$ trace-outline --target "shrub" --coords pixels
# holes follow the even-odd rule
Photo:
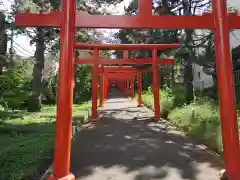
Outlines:
[[[189,105],[187,105],[180,107],[176,108],[169,113],[168,118],[171,123],[188,133],[193,135],[204,141],[211,147],[220,152],[222,151],[221,136],[220,130],[219,115],[219,111],[217,107],[214,102],[210,99],[199,99]]]
[[[172,89],[171,88],[171,93],[174,99],[174,107],[183,105],[185,102],[184,87],[181,85],[174,85]]]
[[[182,87],[178,85],[179,86],[175,85],[172,89],[166,87],[166,88],[160,90],[160,109],[161,115],[164,119],[165,118],[167,117],[169,112],[175,107],[184,104],[184,94],[183,89]],[[143,93],[143,101],[146,106],[153,110],[154,108],[154,103],[152,91],[151,87],[149,87],[148,90]]]
[[[24,61],[20,64],[18,66],[14,68],[10,68],[3,72],[3,73],[0,77],[1,84],[0,85],[0,104],[6,109],[22,109],[24,106],[29,95],[29,90],[28,92],[27,87],[28,85],[30,80],[28,79],[26,75],[28,62]]]
[[[166,118],[177,127],[182,130],[189,134],[196,136],[198,139],[203,140],[206,145],[218,152],[222,152],[221,129],[220,130],[219,112],[218,105],[217,101],[211,98],[207,98],[202,96],[197,96],[192,104],[185,105],[184,88],[179,85],[175,85],[172,89],[167,88],[161,89],[160,96],[161,97],[160,101],[161,105],[161,117]],[[143,97],[143,101],[146,106],[154,110],[154,106],[153,95],[150,87],[148,91],[144,92]]]

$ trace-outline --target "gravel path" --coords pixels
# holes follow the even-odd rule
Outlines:
[[[153,112],[145,107],[137,107],[136,102],[118,95],[116,89],[115,92],[105,104],[104,108],[99,109],[99,113],[101,114],[101,118],[97,123],[88,125],[76,135],[72,145],[71,172],[75,175],[77,180],[218,180],[218,173],[221,168],[221,164],[218,157],[203,146],[197,143],[182,133],[169,126],[166,121],[155,122],[150,119],[153,117]]]

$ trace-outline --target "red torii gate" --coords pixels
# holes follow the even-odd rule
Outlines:
[[[129,67],[118,66],[116,67],[106,66],[105,69],[105,74],[114,74],[115,76],[116,77],[110,76],[112,77],[107,79],[111,81],[110,85],[115,83],[117,87],[124,95],[129,96],[129,91],[130,83],[128,82],[133,81],[134,81],[135,76],[139,73],[144,72],[151,72],[151,70],[149,69],[142,69],[140,70],[135,68]],[[138,97],[140,96],[142,96],[142,88],[141,83],[139,87],[138,85],[138,89],[140,89],[140,91],[138,91]],[[134,88],[131,88],[131,96],[133,99],[134,95]],[[138,106],[140,106],[142,105],[142,101],[139,100],[139,97],[138,100]],[[100,107],[104,106],[103,105],[103,101],[101,104],[101,93],[100,96]],[[139,78],[138,76],[138,81],[142,81]],[[104,74],[99,75],[102,76],[104,76]],[[132,84],[135,83],[133,82],[132,82]],[[133,87],[135,86],[131,86]]]
[[[108,73],[107,78],[110,82],[110,86],[111,85],[115,82],[120,90],[123,91],[121,92],[127,96],[129,95],[128,89],[129,91],[129,85],[132,85],[130,86],[131,92],[131,96],[133,99],[134,95],[134,81],[136,74],[137,73]],[[126,84],[129,81],[131,81],[131,84]],[[122,86],[125,84],[126,86]],[[119,82],[122,81],[122,83]]]
[[[135,73],[137,74],[138,88],[137,86],[138,92],[138,105],[139,107],[142,106],[142,84],[141,73],[144,72],[152,72],[152,70],[150,69],[139,69],[127,66],[123,66],[119,65],[121,66],[106,66],[104,67],[104,71],[101,70],[101,73],[99,70],[100,76],[100,84],[101,92],[105,93],[104,87],[106,87],[103,82],[105,81],[105,76],[107,76],[103,74],[110,73],[122,73],[119,75],[125,75],[130,72]],[[119,81],[121,81],[122,82],[117,82],[118,87],[123,94],[125,95],[129,95],[128,89],[129,91],[130,82],[129,84],[130,79],[123,77],[123,79]],[[99,106],[102,107],[103,105],[104,98],[101,98],[102,97],[101,94],[103,93],[100,93],[100,104]],[[102,66],[101,69],[103,68]],[[134,93],[133,91],[132,94]],[[169,60],[171,60],[170,58]]]
[[[165,59],[157,57],[157,50],[159,49],[164,50],[172,48],[176,48],[179,47],[179,44],[88,44],[76,43],[74,48],[80,49],[84,49],[93,50],[93,54],[91,58],[83,59],[76,59],[76,64],[93,64],[92,67],[92,120],[96,120],[98,116],[97,112],[98,86],[98,73],[100,73],[100,80],[104,82],[104,78],[110,79],[109,77],[113,80],[119,79],[119,77],[115,75],[113,79],[113,74],[120,73],[121,71],[125,73],[123,76],[125,78],[130,78],[131,96],[134,97],[134,84],[133,73],[136,72],[147,71],[145,70],[140,70],[131,67],[125,68],[122,67],[122,64],[152,64],[153,80],[153,88],[155,116],[154,117],[155,121],[160,119],[160,112],[159,91],[158,68],[158,64],[173,64],[175,60],[171,59]],[[109,59],[100,57],[99,50],[124,50],[124,59]],[[146,59],[129,59],[128,54],[128,50],[152,50],[152,58]],[[112,73],[112,77],[109,76],[110,71],[109,70],[105,73],[104,66],[101,66],[101,70],[99,72],[99,64],[103,65],[104,64],[120,64],[120,67],[116,68],[117,72],[114,72],[111,66],[107,69],[111,69]],[[107,92],[108,94],[109,88],[109,84],[107,80],[106,90],[100,88],[100,93]],[[100,106],[104,105],[103,104],[103,95],[100,96]],[[103,82],[100,82],[100,85],[104,86]]]
[[[229,33],[230,29],[240,29],[240,16],[236,13],[228,14],[226,0],[212,0],[213,12],[202,16],[152,16],[152,0],[138,0],[139,14],[136,16],[110,16],[90,15],[84,12],[80,12],[76,13],[75,1],[63,0],[62,3],[63,10],[59,12],[55,12],[46,14],[31,14],[25,13],[16,15],[16,25],[28,27],[30,26],[41,27],[61,27],[60,39],[61,43],[60,49],[61,51],[59,69],[58,99],[57,106],[56,137],[54,159],[54,174],[48,179],[55,180],[68,180],[76,178],[69,172],[70,160],[71,134],[72,101],[74,58],[74,43],[75,28],[110,28],[145,29],[149,28],[168,29],[183,29],[187,28],[198,29],[210,29],[214,31],[214,36],[216,55],[216,68],[217,74],[219,95],[220,113],[221,124],[224,154],[225,167],[230,180],[240,180],[240,156],[239,139],[237,122],[235,96],[232,69],[232,64],[230,52],[229,37]],[[93,69],[98,70],[95,64]]]

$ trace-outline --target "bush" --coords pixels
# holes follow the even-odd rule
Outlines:
[[[174,107],[179,106],[180,106],[184,105],[185,101],[184,88],[182,85],[174,85],[170,92],[173,97],[174,103],[173,107],[174,105]]]
[[[163,118],[167,118],[168,114],[174,107],[179,106],[184,104],[184,95],[183,88],[180,86],[175,85],[172,89],[168,88],[163,88],[165,89],[160,90],[160,109],[161,115]],[[147,92],[146,90],[143,94],[143,98],[142,99],[145,105],[149,108],[153,110],[154,108],[154,102],[153,98],[152,89],[150,88],[149,87]]]
[[[168,120],[176,126],[188,133],[193,135],[197,137],[205,142],[212,148],[220,152],[222,151],[221,136],[220,132],[219,111],[217,107],[214,102],[210,99],[199,99],[189,105],[187,105],[180,107],[176,108],[170,112],[168,116]]]
[[[20,109],[24,108],[27,99],[29,95],[29,91],[27,91],[27,87],[29,83],[30,80],[28,79],[26,75],[27,67],[27,62],[23,61],[24,62],[14,68],[7,69],[0,77],[1,84],[0,85],[0,104],[6,109]]]
[[[210,98],[204,98],[200,96],[195,97],[195,101],[188,105],[185,104],[184,88],[179,85],[175,85],[172,89],[167,88],[161,89],[160,94],[161,100],[160,98],[161,110],[161,117],[168,119],[172,123],[178,128],[183,130],[187,133],[196,136],[198,139],[203,140],[206,145],[218,152],[222,152],[221,129],[220,130],[219,112],[218,105],[217,101]],[[151,89],[144,92],[143,97],[143,101],[146,106],[154,110],[154,106],[153,95]]]

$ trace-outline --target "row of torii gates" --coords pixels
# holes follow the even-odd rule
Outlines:
[[[174,64],[174,59],[169,58],[167,59],[162,58],[158,58],[158,50],[165,50],[179,47],[179,44],[88,44],[76,43],[74,48],[81,49],[87,49],[93,51],[91,59],[76,59],[76,63],[81,64],[92,64],[92,120],[96,120],[98,117],[97,111],[98,103],[98,76],[100,76],[100,99],[99,106],[102,107],[104,103],[104,101],[107,97],[112,84],[115,83],[120,90],[124,95],[133,97],[135,96],[134,85],[135,78],[137,77],[138,91],[138,106],[142,106],[142,80],[141,76],[142,72],[152,72],[153,76],[153,85],[152,83],[153,90],[154,104],[155,114],[154,119],[159,121],[160,117],[160,111],[159,88],[159,75],[158,64]],[[129,59],[129,50],[152,50],[152,58],[146,59]],[[104,58],[99,56],[99,50],[123,50],[123,59],[110,59]],[[152,64],[152,68],[139,69],[131,66],[123,66],[123,64]],[[111,65],[112,64],[119,64],[119,66],[105,66],[105,64]]]
[[[214,35],[216,58],[216,67],[218,84],[220,111],[220,115],[224,153],[224,158],[226,171],[230,180],[240,180],[240,153],[238,129],[236,113],[235,93],[233,84],[232,63],[230,51],[229,36],[230,29],[240,29],[240,16],[236,13],[227,13],[227,0],[212,0],[212,13],[206,13],[200,16],[152,16],[152,0],[138,0],[138,4],[139,12],[137,16],[112,16],[90,15],[84,12],[76,12],[76,4],[75,0],[62,0],[62,11],[41,14],[19,13],[16,16],[16,25],[24,27],[57,27],[61,28],[60,35],[60,52],[61,50],[59,69],[58,96],[56,126],[56,135],[54,157],[54,174],[48,178],[51,180],[71,180],[76,178],[70,172],[70,160],[72,117],[72,102],[74,75],[74,48],[87,48],[94,49],[95,54],[91,60],[75,60],[79,63],[93,63],[93,90],[94,94],[93,101],[95,101],[93,109],[96,110],[96,96],[98,69],[98,64],[109,64],[109,60],[98,58],[98,51],[109,45],[84,45],[75,43],[75,28],[105,28],[128,29],[208,29],[213,31]],[[162,46],[154,45],[145,46],[141,45],[128,45],[124,48],[121,45],[111,46],[107,48],[121,47],[120,49],[126,50],[137,47],[147,48],[153,50],[153,60],[123,60],[130,64],[144,64],[144,62],[152,64],[153,74],[154,94],[154,98],[160,97],[156,94],[160,91],[156,88],[157,78],[157,74],[156,67],[159,62],[156,57],[156,50]],[[155,101],[155,106],[157,111],[159,105],[159,101]],[[124,61],[117,61],[113,64],[120,64]],[[155,114],[155,118],[161,115]]]

